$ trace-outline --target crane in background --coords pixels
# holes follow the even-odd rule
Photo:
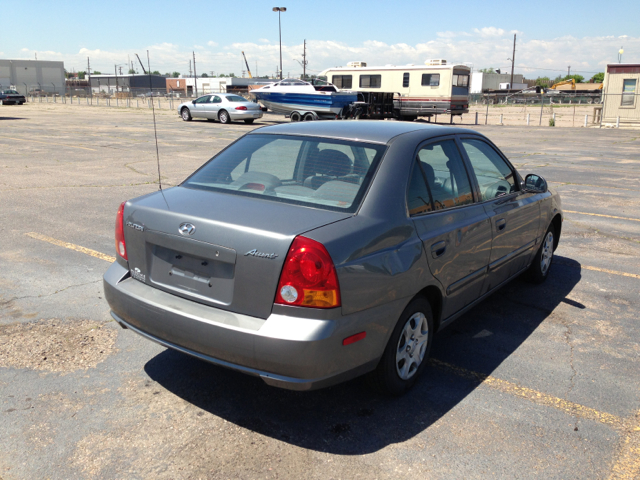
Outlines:
[[[249,78],[253,78],[253,77],[250,71],[249,65],[247,61],[246,57],[244,53],[244,51],[242,51],[242,55],[244,59],[247,68],[247,72],[249,76]]]

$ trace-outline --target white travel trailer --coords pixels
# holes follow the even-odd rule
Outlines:
[[[461,115],[468,112],[470,67],[463,65],[446,65],[446,60],[427,60],[426,65],[417,65],[369,67],[363,62],[350,62],[347,67],[329,68],[320,73],[339,89],[361,92],[392,92],[394,96],[394,108],[397,117],[406,120],[412,120],[421,116],[429,117],[439,114]]]

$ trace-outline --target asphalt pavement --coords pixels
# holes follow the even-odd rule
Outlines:
[[[360,378],[325,390],[303,393],[270,388],[259,379],[226,370],[161,347],[119,327],[112,321],[102,290],[102,277],[114,253],[114,218],[121,201],[158,190],[158,170],[151,112],[147,109],[76,105],[35,104],[0,108],[0,479],[255,479],[259,478],[308,479],[463,478],[640,479],[640,156],[640,130],[465,125],[485,134],[506,153],[522,174],[538,173],[560,192],[566,216],[549,280],[537,287],[516,279],[435,337],[431,363],[414,389],[402,398],[392,399],[372,393]],[[253,125],[181,120],[176,112],[161,111],[156,114],[162,183],[173,186],[244,132],[285,119],[272,114]]]

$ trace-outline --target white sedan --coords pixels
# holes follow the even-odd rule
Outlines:
[[[210,121],[219,120],[221,123],[226,124],[236,120],[244,120],[245,123],[252,124],[254,120],[263,117],[263,112],[259,104],[250,101],[238,95],[226,93],[216,93],[202,96],[190,102],[181,103],[178,108],[178,112],[184,121],[190,121],[194,118],[205,118]]]

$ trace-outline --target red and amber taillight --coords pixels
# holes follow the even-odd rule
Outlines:
[[[339,284],[334,264],[326,249],[321,243],[299,235],[294,240],[286,257],[278,286],[275,303],[279,304],[318,308],[332,308],[341,306]]]
[[[242,110],[244,111],[248,110],[246,106],[239,106],[234,109],[238,110]]]
[[[115,241],[116,251],[124,260],[128,260],[125,240],[124,235],[124,207],[126,202],[123,202],[120,206],[117,213],[115,227]]]

